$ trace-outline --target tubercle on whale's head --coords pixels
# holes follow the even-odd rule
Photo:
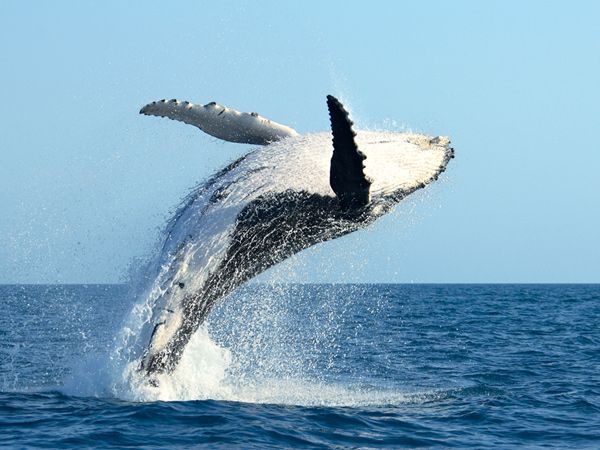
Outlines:
[[[429,139],[429,144],[432,145],[446,146],[447,148],[451,142],[450,138],[447,136],[437,136]]]

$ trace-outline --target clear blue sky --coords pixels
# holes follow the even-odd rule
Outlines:
[[[0,111],[0,282],[113,282],[124,278],[131,261],[148,253],[169,213],[188,189],[248,148],[217,141],[184,124],[138,116],[139,107],[152,100],[175,97],[201,103],[214,100],[241,110],[253,111],[306,132],[327,130],[326,93],[338,94],[350,106],[357,126],[412,130],[451,136],[457,153],[443,181],[400,206],[396,212],[370,229],[309,250],[269,276],[296,281],[485,282],[600,282],[600,11],[598,2],[501,1],[493,2],[400,1],[378,2],[226,2],[33,2],[4,0],[0,4],[0,82],[3,106]]]

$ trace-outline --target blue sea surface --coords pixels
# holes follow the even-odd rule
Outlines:
[[[109,354],[133,304],[128,287],[121,285],[0,285],[0,392],[0,446],[22,448],[40,447],[151,448],[396,448],[401,447],[600,448],[600,285],[250,285],[238,291],[212,312],[206,330],[213,344],[227,353],[225,375],[217,373],[206,398],[200,400],[132,401],[132,396],[117,396],[102,377],[102,355]],[[99,371],[85,376],[99,384],[96,394],[71,388],[86,371]],[[209,367],[197,377],[207,377],[213,366]]]

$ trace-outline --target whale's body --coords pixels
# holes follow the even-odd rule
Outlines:
[[[332,140],[329,132],[301,136],[290,128],[277,124],[276,133],[284,134],[267,143],[272,131],[253,133],[253,140],[266,136],[264,144],[229,165],[193,191],[185,200],[168,224],[157,267],[149,335],[141,366],[148,373],[170,372],[176,367],[187,343],[217,301],[254,276],[294,254],[315,244],[336,238],[364,227],[391,210],[398,201],[437,178],[453,154],[446,137],[431,138],[421,134],[365,131],[359,131],[354,140],[360,151],[348,150],[354,159],[339,160],[346,145],[344,132],[351,131],[351,122],[336,134],[334,113],[330,104],[334,132],[334,155],[332,159]],[[235,132],[236,142],[243,142],[243,133]],[[149,113],[155,115],[166,115],[160,110]],[[228,133],[219,130],[222,138]]]

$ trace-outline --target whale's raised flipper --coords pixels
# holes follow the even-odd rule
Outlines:
[[[212,102],[204,105],[173,99],[153,102],[145,106],[140,110],[140,114],[165,117],[183,122],[197,127],[209,135],[231,142],[259,145],[265,145],[287,137],[298,136],[297,132],[289,127],[269,120],[255,113],[243,113]]]
[[[328,94],[327,99],[333,137],[333,154],[330,167],[330,185],[344,207],[360,207],[366,205],[370,199],[370,190],[371,180],[364,174],[364,161],[366,157],[358,148],[354,140],[356,134],[352,128],[353,123],[350,119],[348,113],[339,100]]]

